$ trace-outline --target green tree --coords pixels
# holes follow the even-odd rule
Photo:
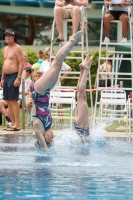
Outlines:
[[[50,30],[51,29],[52,19],[51,19],[40,17],[31,16],[25,15],[2,14],[4,13],[0,14],[0,35],[2,39],[3,33],[5,30],[6,29],[10,27],[11,28],[14,30],[17,36],[18,40],[22,43],[26,45],[32,45],[35,38],[38,40],[38,39],[42,41],[42,44],[45,44],[50,43],[50,38],[46,37],[48,36],[43,36],[43,34],[46,30]]]

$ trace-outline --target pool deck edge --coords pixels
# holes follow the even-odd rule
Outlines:
[[[24,129],[26,130],[21,129],[20,131],[8,131],[1,129],[0,130],[0,135],[7,134],[12,134],[27,135],[32,135],[33,134],[34,136],[34,132],[33,129]],[[126,134],[126,132],[105,132],[104,135],[104,137],[129,137],[129,134]],[[54,134],[55,135],[62,132],[64,130],[53,130]],[[131,137],[133,137],[133,133],[132,132]]]

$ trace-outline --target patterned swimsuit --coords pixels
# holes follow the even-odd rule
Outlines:
[[[89,127],[88,127],[85,129],[82,128],[74,122],[74,126],[77,134],[82,138],[83,143],[88,142],[90,142],[89,134],[90,135]]]
[[[31,84],[30,89],[32,93],[32,97],[36,108],[36,115],[32,116],[35,117],[39,118],[42,122],[44,126],[45,131],[49,129],[51,127],[52,121],[52,116],[50,112],[49,103],[49,91],[48,89],[44,95],[42,95],[37,93],[34,88],[34,84]]]

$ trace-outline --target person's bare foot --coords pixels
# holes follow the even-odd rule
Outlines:
[[[9,127],[11,128],[7,128],[6,131],[20,131],[21,129],[21,128]]]
[[[79,40],[81,37],[83,33],[83,30],[82,30],[80,31],[79,31],[71,36],[69,37],[69,41],[73,41],[76,45],[77,42],[79,42]]]
[[[82,64],[82,68],[87,69],[89,69],[91,66],[93,59],[92,55],[90,58],[90,59],[87,60],[84,64],[83,66]]]
[[[87,55],[82,63],[79,64],[80,68],[81,66],[82,68],[89,59],[89,55]]]
[[[17,130],[21,130],[21,128],[19,124],[17,125],[15,125],[11,126],[12,129]]]

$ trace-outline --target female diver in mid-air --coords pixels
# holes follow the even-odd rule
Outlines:
[[[33,101],[33,111],[32,109],[33,115],[33,125],[35,133],[37,140],[37,144],[43,149],[47,149],[50,143],[52,142],[53,138],[53,133],[50,129],[52,122],[52,118],[49,107],[49,95],[50,91],[55,85],[58,79],[59,74],[62,66],[62,63],[72,48],[80,39],[83,33],[83,31],[82,30],[69,37],[69,41],[58,51],[52,63],[52,65],[35,83],[31,85],[31,89]],[[82,68],[84,68],[84,61],[82,64]]]

